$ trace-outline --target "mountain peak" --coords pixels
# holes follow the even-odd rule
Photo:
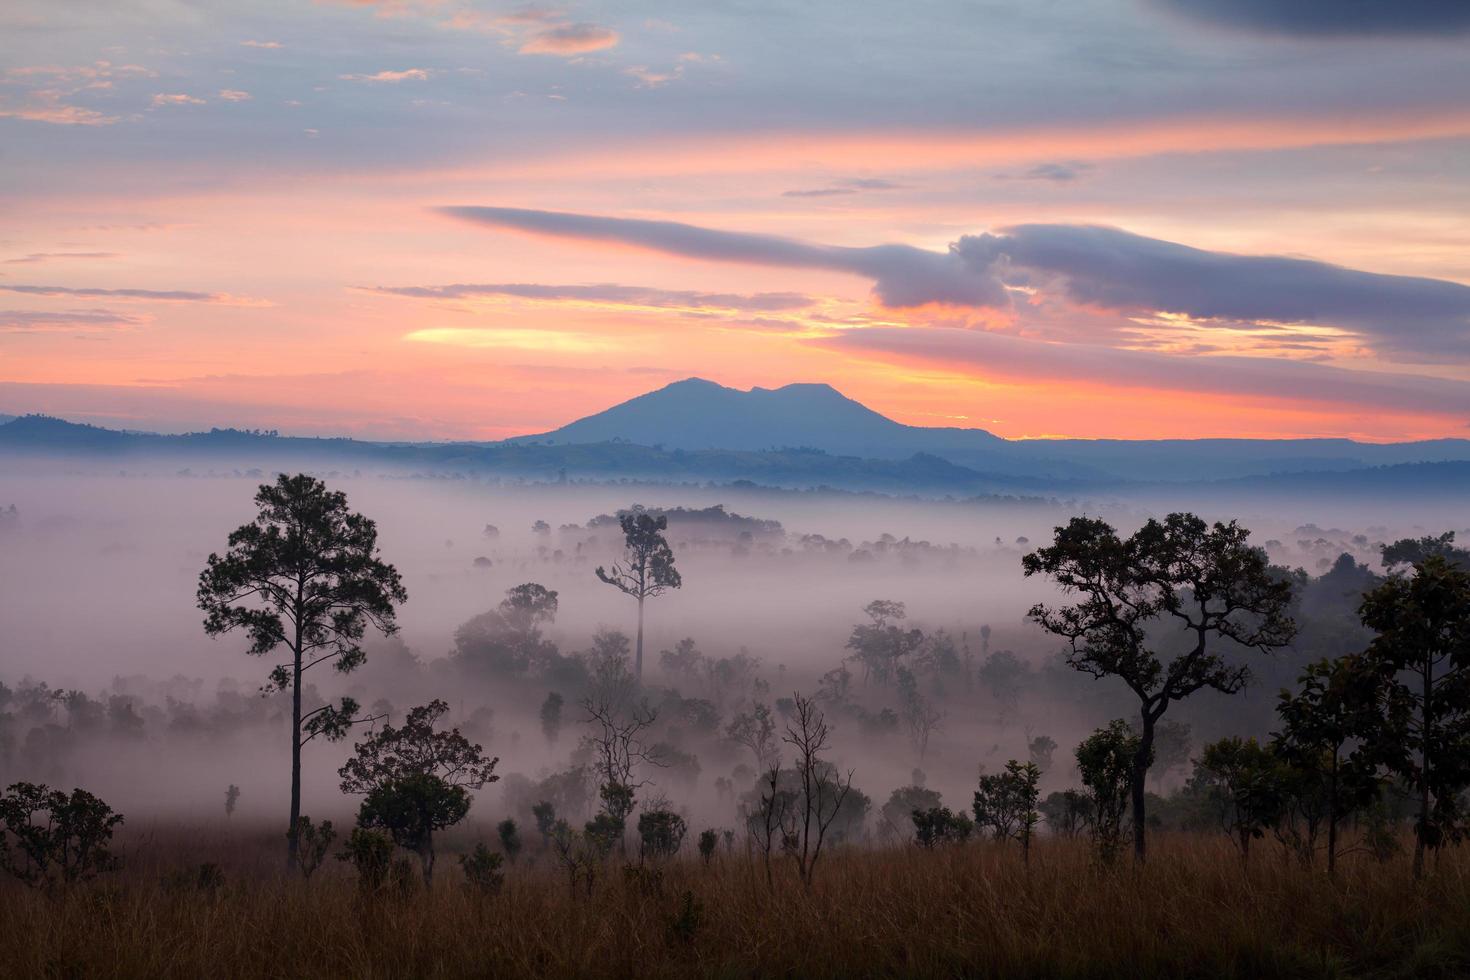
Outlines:
[[[541,443],[584,444],[618,440],[673,449],[717,449],[747,451],[786,447],[818,448],[831,453],[886,458],[906,458],[916,452],[948,446],[971,447],[997,439],[983,430],[931,429],[903,425],[865,406],[826,383],[792,383],[774,389],[757,387],[742,391],[703,378],[693,377],[672,383],[548,433],[527,438]]]

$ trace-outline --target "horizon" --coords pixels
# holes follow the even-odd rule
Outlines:
[[[541,431],[518,433],[492,440],[460,439],[392,439],[342,432],[298,432],[272,429],[274,435],[284,438],[323,439],[346,439],[367,442],[409,442],[425,444],[490,443],[529,439],[550,434],[574,424],[618,408],[635,399],[660,393],[670,388],[690,382],[701,382],[742,394],[779,391],[791,387],[824,388],[890,421],[898,421],[852,397],[826,382],[792,382],[774,387],[754,386],[744,389],[723,385],[708,378],[692,376],[640,393],[632,398]],[[106,424],[82,418],[70,418],[43,412],[0,412],[0,416],[10,416],[2,425],[21,418],[36,417],[134,434],[171,436],[206,434],[212,430],[241,431],[266,431],[265,427],[222,424],[202,428],[185,423],[171,427],[145,428]],[[1114,437],[1030,436],[999,437],[1010,443],[1071,441],[1092,442],[1110,441],[1131,442],[1156,441],[1149,439],[1119,439]],[[1166,438],[1162,441],[1296,441],[1306,437],[1287,436],[1273,437],[1250,437],[1199,435],[1181,440]],[[1388,445],[1441,440],[1466,441],[1466,436],[1446,436],[1427,439],[1356,439],[1351,441],[1372,445]],[[995,434],[979,426],[952,425],[912,426],[912,428],[955,429]]]

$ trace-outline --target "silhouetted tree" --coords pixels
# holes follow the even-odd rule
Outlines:
[[[1252,738],[1227,737],[1205,745],[1197,765],[1196,783],[1207,784],[1212,780],[1218,788],[1218,814],[1222,827],[1236,844],[1244,862],[1249,862],[1250,842],[1261,837],[1281,815],[1286,777],[1281,761],[1267,748]]]
[[[497,832],[502,850],[507,861],[513,864],[522,849],[522,843],[519,832],[519,828],[514,819],[506,818],[497,825]]]
[[[66,886],[116,868],[118,861],[108,848],[115,828],[125,820],[100,799],[82,789],[74,789],[70,795],[42,784],[19,782],[11,785],[0,798],[0,867],[29,886],[47,888]]]
[[[550,744],[554,744],[557,740],[563,721],[562,711],[564,703],[563,696],[558,692],[553,691],[548,693],[540,709],[540,721],[544,736]]]
[[[972,806],[976,826],[989,829],[996,840],[1015,839],[1021,843],[1024,861],[1029,864],[1029,847],[1040,816],[1037,810],[1039,799],[1038,787],[1041,771],[1035,764],[1009,760],[1001,773],[980,775]]]
[[[1123,822],[1130,805],[1130,790],[1141,739],[1123,719],[1116,719],[1098,730],[1079,744],[1075,751],[1080,776],[1087,792],[1091,834],[1100,859],[1105,866],[1112,864],[1121,848]]]
[[[677,853],[681,846],[687,831],[686,821],[678,814],[663,808],[656,808],[640,813],[637,827],[640,844],[640,861],[646,858],[657,860],[671,857]]]
[[[1091,799],[1086,795],[1076,790],[1070,789],[1062,791],[1054,791],[1041,801],[1038,808],[1051,831],[1058,836],[1074,837],[1090,824],[1092,813]]]
[[[499,758],[486,759],[482,747],[467,740],[457,728],[439,732],[434,725],[448,710],[448,704],[438,699],[410,710],[402,727],[385,726],[356,745],[356,754],[339,770],[342,792],[365,796],[358,815],[360,826],[385,829],[398,845],[419,854],[426,884],[431,882],[435,858],[433,833],[459,822],[468,812],[472,797],[468,793],[500,778],[493,771]]]
[[[1378,707],[1382,684],[1378,672],[1360,655],[1334,660],[1325,659],[1309,665],[1301,675],[1297,692],[1282,691],[1277,706],[1283,727],[1275,736],[1274,750],[1298,772],[1317,783],[1315,793],[1324,803],[1327,835],[1327,867],[1329,875],[1335,875],[1339,827],[1343,820],[1368,806],[1379,794],[1378,760],[1382,752]]]
[[[1470,569],[1444,556],[1432,554],[1414,567],[1412,576],[1394,576],[1365,596],[1362,608],[1363,623],[1377,632],[1363,664],[1376,670],[1383,683],[1382,710],[1376,744],[1383,748],[1386,767],[1414,788],[1419,803],[1413,871],[1417,878],[1423,874],[1426,851],[1460,840],[1464,833],[1463,791],[1470,785]]]
[[[227,789],[225,796],[225,810],[227,818],[231,818],[237,806],[241,791],[237,785],[230,784]]]
[[[842,777],[820,756],[829,746],[831,730],[815,700],[797,693],[793,695],[794,713],[782,740],[793,747],[794,767],[798,775],[799,790],[793,806],[794,841],[789,849],[797,861],[799,874],[805,886],[810,888],[816,866],[828,833],[852,787],[852,770]]]
[[[366,660],[360,643],[369,625],[387,636],[396,632],[395,607],[408,599],[397,570],[379,558],[375,523],[348,509],[346,495],[307,475],[281,475],[274,485],[261,485],[254,499],[260,511],[254,520],[231,533],[225,555],[211,554],[200,577],[196,602],[206,614],[204,629],[212,637],[242,628],[250,638],[249,654],[263,656],[284,645],[291,660],[272,668],[265,691],[292,691],[292,766],[290,812],[288,824],[288,867],[296,866],[298,847],[295,831],[301,808],[301,749],[318,735],[334,740],[344,737],[359,707],[350,697],[303,712],[302,674],[321,663],[332,663],[340,673],[350,672]]]
[[[1268,653],[1289,643],[1297,629],[1287,613],[1292,597],[1291,581],[1274,573],[1263,550],[1248,545],[1248,531],[1233,522],[1210,525],[1194,515],[1175,513],[1160,521],[1152,519],[1126,540],[1103,520],[1079,517],[1056,529],[1054,543],[1023,557],[1025,575],[1045,574],[1079,602],[1055,609],[1038,603],[1029,616],[1045,629],[1070,641],[1070,665],[1095,677],[1118,676],[1140,701],[1140,737],[1131,780],[1135,857],[1146,857],[1146,778],[1154,757],[1155,728],[1170,704],[1207,687],[1230,695],[1242,689],[1250,672],[1211,649],[1211,641],[1224,640],[1244,648]],[[1150,630],[1167,623],[1173,635],[1150,636]]]
[[[944,844],[960,844],[968,840],[975,828],[969,817],[962,812],[957,814],[944,807],[935,807],[925,810],[913,810],[912,815],[915,843],[928,850]]]
[[[644,637],[644,606],[646,599],[658,596],[668,590],[681,588],[682,580],[675,566],[675,557],[663,533],[667,528],[667,516],[654,517],[640,510],[620,515],[619,522],[625,538],[625,554],[623,560],[612,564],[610,570],[601,566],[596,569],[597,578],[636,599],[638,606],[638,620],[634,675],[641,683]]]

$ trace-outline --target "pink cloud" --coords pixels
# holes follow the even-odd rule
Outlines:
[[[619,43],[619,35],[609,28],[586,22],[559,24],[536,32],[520,45],[519,52],[525,54],[575,55],[610,49]]]
[[[410,80],[422,81],[429,78],[429,71],[424,69],[412,68],[399,71],[388,70],[380,71],[374,74],[343,74],[338,76],[341,80],[372,83],[395,83]]]

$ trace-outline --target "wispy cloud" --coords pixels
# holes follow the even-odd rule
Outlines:
[[[502,348],[550,352],[581,353],[616,349],[618,345],[612,339],[584,333],[512,328],[428,328],[408,332],[402,339],[409,342],[473,348]]]
[[[396,83],[406,81],[420,81],[427,80],[430,76],[429,70],[417,68],[411,68],[402,70],[385,70],[371,74],[351,73],[338,75],[339,79],[349,81],[371,83]]]
[[[844,271],[872,279],[876,296],[887,306],[903,308],[933,303],[949,303],[975,307],[1004,307],[1010,302],[1004,287],[992,277],[976,275],[958,255],[933,252],[901,244],[858,247],[818,245],[775,236],[715,230],[674,222],[627,219],[525,209],[463,206],[440,209],[446,214],[472,222],[543,234],[623,244],[704,259],[764,265]]]
[[[202,105],[206,104],[206,100],[191,95],[180,93],[173,94],[155,94],[151,101],[151,107],[158,108],[173,106]]]
[[[240,41],[241,46],[260,49],[280,49],[285,46],[281,42],[275,41],[249,40]]]
[[[1036,329],[1046,328],[1045,313],[1083,319],[1103,311],[1116,318],[1182,315],[1197,325],[1215,320],[1258,325],[1302,324],[1336,328],[1354,335],[1381,356],[1420,363],[1448,357],[1470,362],[1470,286],[1446,280],[1373,273],[1306,259],[1213,252],[1107,227],[1070,225],[1019,225],[995,233],[961,236],[945,253],[898,244],[857,247],[821,245],[773,236],[715,230],[677,223],[509,208],[460,207],[443,210],[464,220],[541,234],[615,243],[707,260],[844,271],[873,280],[875,296],[887,307],[947,306],[1001,311]]]
[[[218,98],[224,101],[231,102],[242,102],[251,100],[252,97],[250,93],[245,91],[232,89],[222,89],[217,94]]]
[[[871,191],[884,191],[904,188],[904,185],[886,179],[876,178],[856,178],[839,181],[824,187],[790,190],[783,192],[782,196],[796,198],[813,198],[854,195]]]
[[[238,306],[271,306],[270,301],[222,293],[182,290],[160,290],[131,288],[71,287],[52,285],[0,283],[0,292],[51,297],[106,298],[143,301],[198,303]]]
[[[84,260],[109,259],[117,257],[118,253],[110,252],[96,251],[92,252],[37,252],[4,260],[4,264],[38,264],[55,260],[80,259]]]
[[[1075,181],[1085,176],[1094,169],[1092,164],[1081,161],[1070,161],[1066,162],[1047,162],[1038,164],[1019,174],[996,174],[996,180],[1022,180],[1055,182],[1059,183]]]
[[[746,311],[787,311],[810,307],[816,300],[804,294],[787,292],[743,294],[666,289],[608,283],[563,285],[515,283],[495,284],[455,284],[431,286],[369,287],[374,292],[415,298],[458,299],[499,296],[552,301],[566,301],[677,309],[712,309]]]
[[[0,331],[11,333],[89,332],[126,329],[149,322],[149,317],[100,309],[93,309],[58,311],[0,310]]]

